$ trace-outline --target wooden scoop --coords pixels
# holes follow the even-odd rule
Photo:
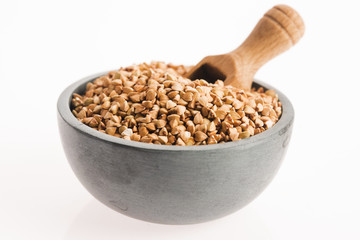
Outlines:
[[[237,49],[225,54],[206,57],[188,72],[187,77],[191,79],[204,79],[210,82],[214,82],[219,79],[224,80],[226,85],[230,85],[237,88],[250,89],[252,84],[253,78],[258,69],[268,61],[291,47],[297,43],[304,33],[304,22],[298,13],[290,7],[285,5],[277,5],[272,8],[262,17],[246,40]]]

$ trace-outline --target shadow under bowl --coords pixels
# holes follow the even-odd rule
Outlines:
[[[164,224],[191,224],[209,221],[228,215],[240,209],[257,197],[271,181],[278,171],[290,140],[294,116],[294,111],[290,102],[285,95],[275,89],[282,103],[283,112],[281,118],[272,128],[252,137],[237,141],[211,145],[195,146],[177,146],[157,145],[126,140],[105,134],[91,128],[77,120],[71,112],[70,105],[73,93],[84,93],[86,84],[107,72],[85,77],[71,85],[63,91],[58,100],[58,123],[63,147],[67,158],[75,174],[86,189],[98,200],[112,209],[128,216],[146,221]],[[261,86],[267,89],[274,89],[271,85],[255,80],[253,86],[257,87]]]

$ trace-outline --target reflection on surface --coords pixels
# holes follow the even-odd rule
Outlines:
[[[70,240],[82,240],[80,239],[92,240],[107,239],[105,240],[122,239],[155,239],[159,240],[164,239],[168,240],[183,239],[194,239],[198,240],[205,239],[239,239],[239,237],[250,239],[259,239],[270,238],[268,230],[257,214],[248,207],[236,213],[224,218],[218,220],[200,224],[188,225],[168,225],[154,224],[130,218],[114,211],[110,209],[94,199],[92,199],[79,213],[71,224],[63,239]]]

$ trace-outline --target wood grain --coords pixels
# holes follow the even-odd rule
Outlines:
[[[270,60],[288,49],[298,42],[303,35],[305,28],[303,20],[295,10],[286,5],[277,5],[271,9],[262,17],[248,37],[237,49],[225,54],[206,57],[200,62],[188,73],[187,77],[194,79],[202,78],[212,82],[218,79],[225,80],[225,84],[244,89],[250,89],[252,84],[253,78],[258,69]]]

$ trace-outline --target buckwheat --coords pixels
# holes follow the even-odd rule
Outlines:
[[[129,140],[155,144],[178,145],[182,146],[189,145],[215,144],[247,138],[260,133],[272,127],[280,118],[282,111],[282,106],[275,91],[261,88],[248,91],[225,86],[223,81],[219,80],[214,83],[209,83],[202,79],[193,81],[183,77],[189,68],[181,65],[177,66],[160,62],[136,65],[114,71],[87,84],[84,96],[74,92],[71,103],[74,116],[83,123],[103,133]]]

